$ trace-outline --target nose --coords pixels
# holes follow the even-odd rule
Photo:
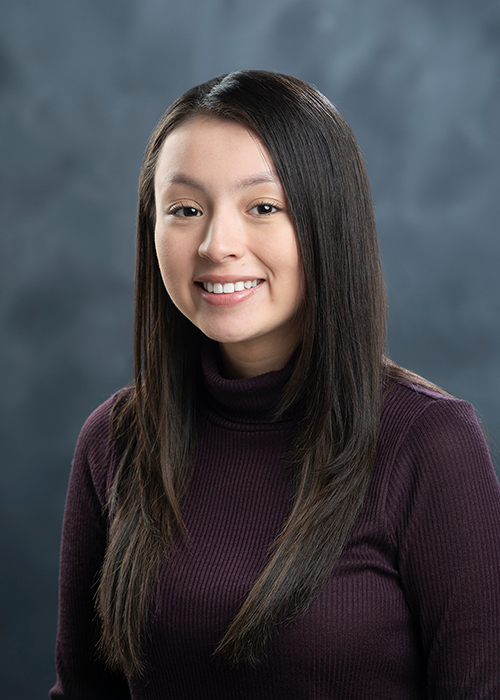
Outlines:
[[[204,233],[203,239],[198,249],[199,255],[212,261],[218,263],[233,259],[237,259],[243,256],[244,250],[243,233],[235,217],[222,214],[214,215],[207,223]]]

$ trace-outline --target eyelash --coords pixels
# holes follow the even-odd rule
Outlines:
[[[173,216],[174,216],[180,211],[184,209],[191,209],[201,213],[199,209],[190,205],[181,203],[177,205],[168,210],[168,215]],[[192,217],[179,217],[182,218],[196,218],[197,215],[196,215]]]
[[[271,207],[274,211],[267,212],[258,214],[260,216],[268,216],[276,212],[281,211],[281,208],[276,204],[272,202],[266,200],[262,200],[254,204],[248,211],[261,207]],[[168,210],[168,215],[174,216],[180,211],[184,209],[190,209],[201,213],[199,209],[190,205],[181,203]],[[179,217],[182,218],[197,218],[198,214],[191,217]]]
[[[263,200],[256,203],[251,207],[249,211],[256,208],[261,207],[270,207],[275,210],[273,211],[261,214],[259,215],[264,216],[268,216],[276,212],[281,211],[281,208],[276,204],[275,203],[264,200]]]

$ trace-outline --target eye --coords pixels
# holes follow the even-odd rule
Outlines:
[[[201,211],[195,207],[183,205],[183,204],[175,206],[168,211],[169,215],[178,217],[183,218],[189,218],[201,216]]]
[[[254,205],[249,211],[249,213],[262,216],[269,215],[274,213],[280,210],[278,206],[269,202],[261,202]]]

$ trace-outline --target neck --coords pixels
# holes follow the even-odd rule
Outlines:
[[[239,343],[235,344],[225,343],[226,344],[219,343],[223,365],[225,378],[236,379],[250,378],[273,371],[277,371],[281,369],[287,364],[299,342],[293,342],[284,346],[280,344],[273,344],[273,346],[266,349],[266,352],[262,352],[262,348],[257,348]]]

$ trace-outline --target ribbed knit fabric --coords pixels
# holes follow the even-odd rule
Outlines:
[[[117,455],[107,454],[110,400],[97,409],[87,421],[78,441],[68,494],[62,546],[60,608],[57,650],[58,679],[49,696],[54,700],[203,700],[269,699],[304,700],[498,700],[500,696],[500,492],[485,442],[470,405],[400,382],[390,393],[383,412],[377,460],[362,512],[345,551],[320,596],[299,620],[275,629],[266,648],[266,658],[258,668],[230,668],[212,657],[214,648],[266,561],[266,552],[291,507],[291,478],[280,457],[295,428],[293,412],[273,423],[270,416],[292,368],[244,380],[225,380],[218,372],[213,346],[203,357],[204,385],[200,388],[197,456],[193,477],[183,509],[192,547],[180,545],[161,569],[160,612],[149,620],[147,651],[148,670],[144,678],[128,680],[109,673],[97,660],[94,603],[95,583],[104,552],[108,522],[103,510]]]

